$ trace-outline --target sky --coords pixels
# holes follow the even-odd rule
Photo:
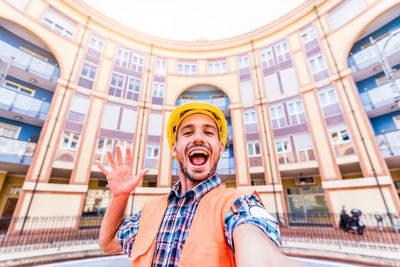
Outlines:
[[[215,40],[227,38],[248,32],[263,26],[277,19],[302,4],[305,0],[195,0],[82,0],[109,17],[136,30],[155,36],[173,40],[190,41],[194,41],[203,38],[210,40]]]

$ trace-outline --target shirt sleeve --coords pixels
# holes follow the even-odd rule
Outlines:
[[[239,198],[235,201],[227,215],[226,214],[224,229],[226,239],[228,244],[230,248],[234,251],[233,246],[233,231],[240,225],[245,223],[249,223],[256,226],[264,232],[277,246],[281,246],[281,243],[279,227],[279,222],[272,216],[266,211],[261,201],[257,196],[252,194],[253,195],[246,195]]]
[[[140,211],[133,216],[126,219],[125,220],[119,228],[117,233],[119,238],[119,241],[124,252],[129,256],[130,256],[134,241],[139,229],[139,223],[141,215],[141,211]]]

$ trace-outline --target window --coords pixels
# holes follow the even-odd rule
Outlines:
[[[248,112],[244,112],[244,120],[245,124],[249,124],[258,122],[257,121],[256,111],[255,113],[255,111],[246,111]]]
[[[400,115],[396,115],[398,116],[394,116],[393,119],[395,123],[396,127],[396,128],[400,130]]]
[[[278,62],[282,62],[287,60],[288,59],[288,54],[289,50],[286,41],[275,46],[276,55]]]
[[[121,67],[126,68],[128,65],[129,56],[130,52],[127,50],[119,48],[117,51],[116,60],[115,64]]]
[[[313,27],[311,27],[307,29],[301,33],[301,37],[303,42],[303,44],[305,44],[315,39],[316,37],[316,35]]]
[[[261,151],[260,144],[259,142],[252,142],[254,143],[249,143],[247,144],[248,152],[248,156],[250,157],[259,156],[261,155]]]
[[[288,111],[290,120],[292,125],[303,123],[305,122],[305,116],[303,107],[301,99],[297,101],[288,103]]]
[[[262,50],[261,51],[261,60],[263,63],[263,67],[265,64],[265,67],[270,66],[276,65],[275,64],[275,62],[273,54],[272,48],[267,48]]]
[[[336,94],[335,89],[330,89],[330,90],[319,93],[319,97],[320,103],[322,107],[337,103],[337,98]]]
[[[65,16],[54,9],[50,7],[49,8],[46,13],[42,22],[43,26],[44,25],[53,31],[71,40],[72,40],[77,26],[77,24]]]
[[[94,80],[96,75],[97,70],[97,66],[94,65],[87,62],[84,62],[81,73],[81,77],[88,78],[86,79]]]
[[[83,124],[90,104],[90,99],[91,98],[82,96],[76,95],[74,95],[71,101],[70,107],[69,108],[69,112],[67,120],[82,124]]]
[[[335,153],[336,156],[341,156],[354,154],[355,153],[353,148],[352,143],[347,127],[344,125],[340,125],[329,128],[328,130],[330,137]]]
[[[322,71],[326,69],[326,67],[323,56],[321,55],[319,55],[313,58],[309,59],[309,62],[312,74],[314,74]]]
[[[7,80],[6,80],[4,84],[5,87],[12,90],[18,91],[25,94],[32,96],[34,95],[35,91],[34,89],[26,87],[14,82]]]
[[[161,136],[163,129],[162,130],[163,121],[163,117],[161,113],[150,112],[149,118],[148,133],[147,133],[148,135],[157,136]]]
[[[155,68],[155,74],[159,76],[165,76],[166,74],[166,61],[161,59],[157,59],[156,61]]]
[[[154,82],[153,85],[153,97],[163,97],[164,95],[164,89],[165,85],[162,83]]]
[[[196,75],[197,73],[197,67],[196,63],[192,62],[181,62],[176,66],[178,67],[177,72],[180,75]]]
[[[282,105],[277,105],[279,106],[271,107],[270,109],[270,113],[272,124],[273,129],[285,127],[286,126],[286,122],[284,113]]]
[[[128,86],[128,91],[130,91],[138,93],[140,92],[140,89],[141,81],[138,79],[130,77],[129,79]]]
[[[248,55],[246,55],[238,57],[238,65],[239,69],[242,68],[250,67],[249,66],[249,60]]]
[[[93,37],[90,39],[89,46],[90,47],[96,50],[101,52],[103,50],[104,42],[95,37]]]
[[[289,140],[277,140],[275,143],[276,151],[279,165],[280,164],[284,164],[291,163],[293,162],[293,158],[290,145]]]
[[[20,134],[21,127],[14,125],[1,122],[0,123],[0,136],[9,137],[7,138],[17,139],[19,136],[19,132]]]
[[[125,80],[125,76],[121,74],[113,73],[112,76],[109,92],[109,95],[120,97],[122,96],[122,92],[124,85]]]
[[[298,162],[310,161],[315,160],[315,157],[313,148],[313,144],[311,136],[308,132],[303,134],[297,134],[293,136],[296,149],[297,156]]]
[[[64,131],[63,138],[63,140],[61,144],[61,147],[70,149],[72,150],[76,150],[79,142],[80,136],[80,134],[72,132],[66,131]]]
[[[222,74],[227,72],[227,63],[224,61],[216,61],[214,62],[209,62],[208,65],[208,74],[211,75]]]
[[[157,159],[159,156],[159,146],[157,145],[147,145],[146,152],[146,158],[148,158]]]
[[[131,69],[137,72],[141,72],[143,67],[143,63],[144,61],[143,57],[136,54],[133,54],[131,65]]]
[[[121,140],[105,137],[99,137],[97,141],[95,154],[93,164],[95,164],[96,160],[98,160],[106,166],[110,165],[107,154],[107,151],[112,151],[112,152],[115,157],[115,146],[118,145],[120,146],[122,151],[126,151],[127,150],[125,149],[129,147],[132,152],[132,144],[134,144],[130,141],[125,140]],[[123,157],[125,157],[125,153],[122,153]]]

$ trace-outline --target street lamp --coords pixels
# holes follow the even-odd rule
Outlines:
[[[381,51],[375,40],[371,37],[370,38],[371,43],[373,44],[375,48],[379,58],[379,62],[384,72],[385,76],[390,83],[392,90],[394,95],[395,103],[397,103],[397,106],[400,107],[400,90],[394,78],[394,71],[392,67],[390,65],[385,56],[385,49],[386,49],[389,42],[393,37],[399,34],[400,34],[400,29],[397,29],[389,34],[389,36],[386,40]],[[400,47],[400,41],[399,43],[399,49]]]

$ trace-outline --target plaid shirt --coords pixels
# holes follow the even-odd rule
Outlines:
[[[158,233],[152,266],[178,266],[179,259],[188,234],[195,213],[202,197],[209,192],[221,184],[220,178],[215,175],[202,182],[194,188],[186,192],[180,197],[180,182],[174,185],[169,195],[168,199],[169,203],[163,219]],[[233,232],[236,227],[242,224],[247,223],[253,224],[262,230],[277,245],[281,245],[278,222],[273,217],[266,212],[259,198],[254,195],[246,195],[237,199],[226,216],[225,221],[224,233],[229,246],[233,251]],[[126,254],[130,255],[133,244],[138,231],[141,212],[125,220],[118,230],[118,234],[121,246]]]

